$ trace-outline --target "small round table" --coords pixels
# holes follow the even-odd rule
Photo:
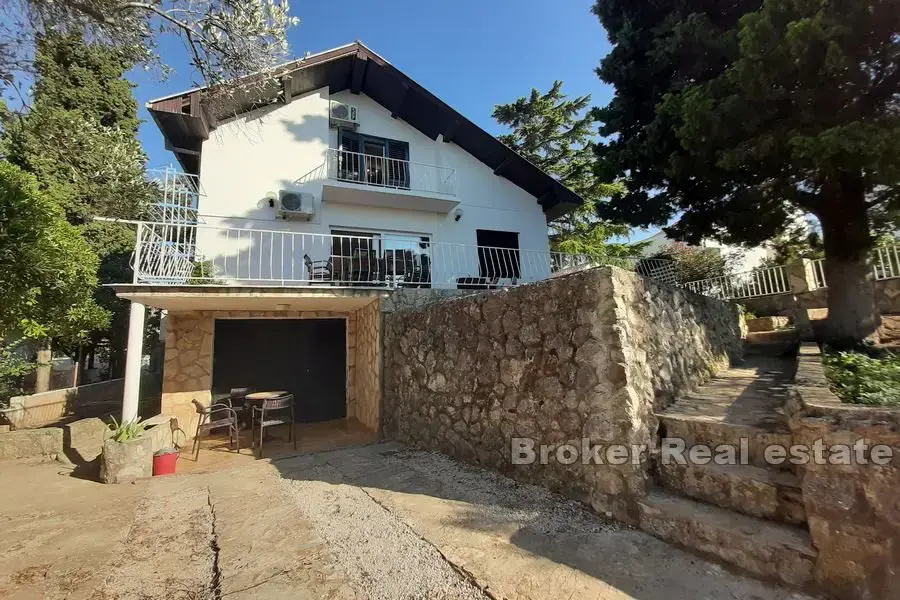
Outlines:
[[[245,399],[254,402],[260,402],[258,401],[273,399],[281,397],[290,393],[290,392],[282,390],[278,391],[266,391],[250,393],[245,396]]]

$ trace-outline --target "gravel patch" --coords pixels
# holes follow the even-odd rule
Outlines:
[[[305,473],[307,480],[282,480],[296,500],[296,506],[310,522],[317,534],[326,540],[339,568],[345,569],[350,579],[373,600],[451,600],[485,600],[489,597],[454,569],[436,549],[390,513],[359,487],[325,482],[339,480],[344,476],[335,467],[326,464],[316,466]]]
[[[625,528],[622,524],[604,520],[583,504],[541,487],[517,482],[499,473],[471,466],[454,460],[439,452],[404,449],[385,452],[381,455],[393,461],[402,462],[404,469],[441,482],[444,496],[468,503],[472,506],[457,524],[479,529],[480,524],[495,526],[499,523],[514,524],[550,535],[567,532],[596,533],[616,531]]]

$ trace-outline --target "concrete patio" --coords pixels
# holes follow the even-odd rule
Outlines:
[[[105,486],[73,477],[59,464],[0,463],[0,514],[4,515],[0,538],[0,596],[7,598],[138,599],[261,598],[406,598],[617,599],[728,598],[772,600],[804,596],[745,577],[635,530],[612,523],[541,488],[518,484],[501,476],[462,465],[440,454],[414,451],[393,443],[381,443],[260,462],[241,456],[227,468],[142,481],[133,485]]]

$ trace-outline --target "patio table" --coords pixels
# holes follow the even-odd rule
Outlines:
[[[254,402],[258,402],[264,400],[274,399],[289,394],[290,392],[282,390],[277,391],[264,391],[251,393],[246,395],[244,399]]]

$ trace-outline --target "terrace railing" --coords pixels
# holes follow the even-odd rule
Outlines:
[[[900,243],[876,247],[872,254],[872,261],[873,277],[875,281],[882,281],[891,279],[900,278]],[[812,261],[813,278],[815,289],[826,288],[827,284],[825,272],[825,259],[818,259]]]
[[[696,293],[720,299],[740,299],[786,293],[791,291],[790,283],[786,267],[782,266],[777,266],[758,269],[726,276],[712,278],[690,282],[684,285],[688,289]]]
[[[241,285],[306,286],[330,285],[360,287],[378,286],[483,289],[532,282],[602,264],[613,264],[668,283],[675,282],[673,263],[667,260],[631,258],[599,260],[589,256],[554,252],[431,242],[428,237],[396,236],[387,234],[341,235],[306,233],[273,229],[231,228],[200,224],[189,226],[167,223],[139,223],[133,264],[137,283],[161,285],[208,284]]]
[[[722,299],[739,299],[787,293],[792,292],[786,265],[756,269],[752,271],[726,276],[690,282],[684,285],[691,291]],[[881,281],[900,278],[900,243],[876,247],[872,254],[872,276],[875,281]],[[825,259],[810,260],[806,274],[807,285],[813,290],[827,288],[825,265]]]
[[[456,170],[452,168],[415,162],[330,148],[327,152],[326,167],[328,177],[334,180],[381,188],[387,188],[453,196],[457,195],[457,180]]]

